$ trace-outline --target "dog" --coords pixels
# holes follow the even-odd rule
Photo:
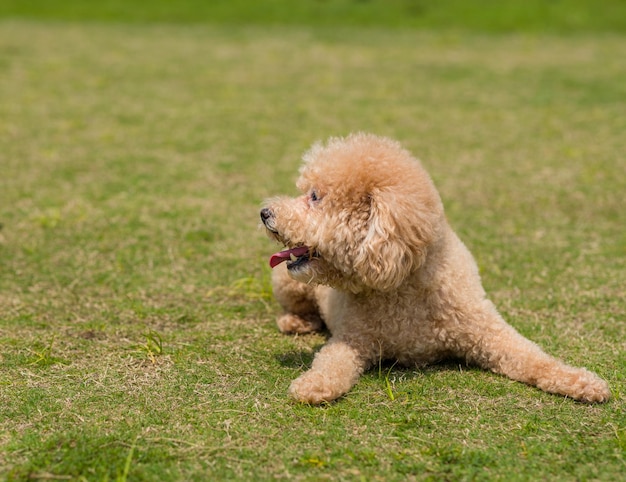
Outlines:
[[[476,263],[469,251],[451,228],[445,216],[441,199],[430,177],[420,163],[396,141],[364,133],[355,133],[343,138],[330,138],[326,144],[318,143],[305,153],[297,185],[302,195],[296,198],[278,197],[269,199],[259,214],[269,236],[288,248],[271,256],[273,292],[285,312],[276,319],[282,333],[301,334],[328,329],[331,337],[314,357],[311,368],[290,384],[289,393],[297,401],[316,405],[335,400],[348,392],[366,370],[382,360],[393,360],[404,366],[421,366],[449,359],[459,359],[521,382],[586,403],[606,402],[611,395],[607,382],[584,368],[571,367],[547,354],[505,322],[483,289]]]

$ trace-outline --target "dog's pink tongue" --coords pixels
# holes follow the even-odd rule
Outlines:
[[[281,263],[290,259],[292,254],[296,257],[303,256],[309,252],[309,247],[303,246],[304,247],[299,247],[282,251],[275,254],[271,256],[269,263],[271,268],[273,268],[277,266]]]

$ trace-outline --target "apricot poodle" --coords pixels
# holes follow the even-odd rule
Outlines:
[[[314,358],[312,367],[290,384],[290,394],[298,401],[314,404],[332,401],[348,392],[363,372],[382,359],[394,360],[403,365],[418,366],[451,358],[458,358],[549,392],[564,395],[583,402],[606,402],[611,395],[607,383],[589,370],[570,366],[548,355],[505,322],[484,292],[474,258],[448,224],[438,192],[422,165],[395,141],[359,132],[344,138],[331,138],[326,145],[316,143],[305,155],[297,186],[304,195],[296,198],[279,197],[271,199],[261,211],[261,218],[269,236],[289,248],[271,256],[274,294],[286,312],[277,319],[279,329],[286,333],[307,333],[328,327],[331,337]]]

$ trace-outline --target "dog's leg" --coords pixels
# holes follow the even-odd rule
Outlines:
[[[467,349],[466,354],[468,360],[493,371],[507,376],[514,380],[533,385],[547,392],[564,395],[580,401],[590,403],[607,401],[610,397],[610,391],[607,383],[593,373],[583,368],[572,367],[545,353],[534,343],[524,337],[504,321],[490,302],[474,325],[476,331],[469,337],[475,339]]]
[[[314,287],[292,279],[288,274],[287,270],[284,264],[274,268],[272,273],[273,294],[286,312],[277,318],[277,324],[281,332],[286,333],[298,333],[300,334],[323,330],[324,326],[315,297]]]
[[[366,362],[353,347],[341,340],[331,339],[315,356],[311,369],[292,382],[289,392],[292,397],[299,401],[312,404],[319,404],[332,401],[343,395],[356,383],[366,367]]]

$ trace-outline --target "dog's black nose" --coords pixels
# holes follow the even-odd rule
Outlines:
[[[271,218],[272,217],[272,213],[270,209],[266,208],[263,208],[260,212],[260,216],[263,223],[265,224],[267,220]]]

